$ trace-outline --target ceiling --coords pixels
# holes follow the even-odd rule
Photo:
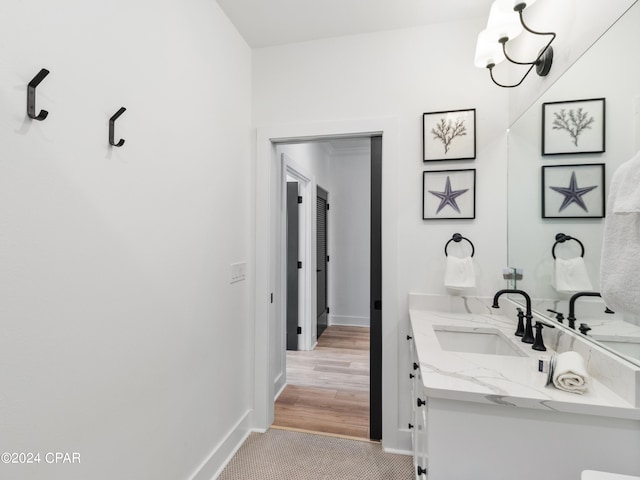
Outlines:
[[[257,48],[338,36],[350,35],[454,21],[487,16],[492,0],[216,0],[251,47]]]

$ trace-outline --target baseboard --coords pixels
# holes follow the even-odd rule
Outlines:
[[[280,392],[285,388],[286,384],[286,376],[284,372],[281,372],[276,378],[274,382],[274,392]],[[274,402],[277,397],[280,394],[278,393],[277,393],[274,398]]]
[[[252,410],[248,410],[244,415],[234,426],[222,441],[216,446],[208,457],[196,470],[189,480],[212,480],[217,478],[241,446],[252,431],[250,426]]]
[[[351,316],[337,315],[330,314],[329,319],[329,325],[351,326],[370,327],[370,317],[355,316]]]
[[[274,402],[277,401],[277,400],[286,387],[287,385],[287,383],[284,383],[280,389],[280,390],[277,391],[275,395]]]
[[[384,447],[384,440],[383,445],[385,451],[389,453],[394,453],[406,455],[413,455],[413,447],[412,442],[411,431],[407,428],[399,428],[395,437],[394,445],[386,447]]]
[[[412,456],[414,452],[405,450],[392,449],[384,448],[383,446],[383,449],[386,453],[402,455],[408,456]]]

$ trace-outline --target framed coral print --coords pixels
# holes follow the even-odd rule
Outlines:
[[[594,99],[542,103],[542,155],[601,153],[605,151],[605,98],[598,98]]]
[[[542,218],[603,218],[605,214],[605,166],[602,162],[597,164],[560,165],[542,166]]]
[[[476,155],[475,122],[475,108],[465,110],[459,110],[423,113],[423,161],[463,160],[468,159],[475,159]]]
[[[475,219],[476,169],[461,169],[457,170],[423,171],[423,220],[451,219]]]

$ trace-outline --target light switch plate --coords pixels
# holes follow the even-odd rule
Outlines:
[[[231,273],[230,283],[235,283],[243,281],[246,279],[246,262],[241,262],[232,264],[230,269]]]

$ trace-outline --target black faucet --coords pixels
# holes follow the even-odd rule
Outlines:
[[[500,308],[498,302],[499,297],[503,294],[520,294],[525,298],[526,306],[526,311],[525,316],[526,320],[526,324],[522,338],[522,342],[531,344],[534,343],[533,329],[532,324],[531,297],[527,293],[522,290],[514,289],[504,289],[498,291],[494,296],[492,308]],[[520,336],[520,328],[518,328],[516,335]]]
[[[539,351],[546,351],[546,347],[545,347],[543,339],[542,330],[543,326],[547,326],[549,328],[555,328],[554,326],[543,322],[537,321],[535,325],[536,333],[534,344],[532,346],[533,349]]]
[[[575,314],[575,303],[577,299],[584,296],[595,297],[599,297],[602,295],[598,292],[577,292],[570,298],[569,303],[569,313],[567,318],[569,327],[575,330],[575,323],[576,319]]]

